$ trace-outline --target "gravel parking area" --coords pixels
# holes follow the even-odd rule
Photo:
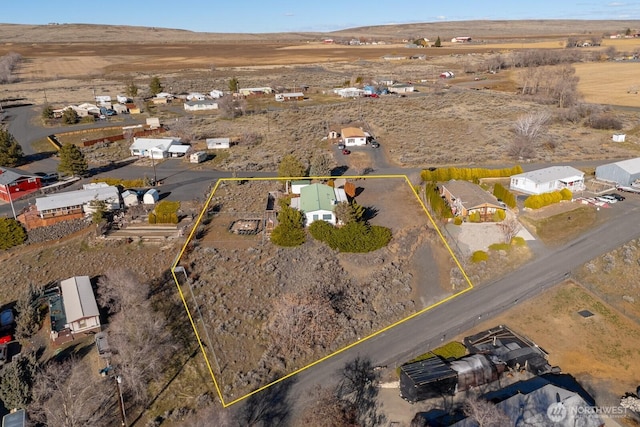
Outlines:
[[[492,243],[502,243],[504,238],[498,223],[472,223],[466,222],[461,225],[456,225],[449,223],[444,227],[449,236],[452,237],[452,241],[457,245],[457,249],[464,255],[470,256],[473,252],[480,250],[486,251]],[[535,240],[534,236],[524,227],[518,232],[518,236],[524,238],[527,242]]]

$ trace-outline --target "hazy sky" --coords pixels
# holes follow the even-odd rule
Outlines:
[[[392,1],[372,0],[178,0],[155,0],[151,1],[131,0],[105,0],[101,1],[73,0],[54,1],[50,0],[34,0],[12,1],[4,0],[0,12],[0,22],[25,24],[70,23],[115,24],[184,29],[203,32],[258,32],[329,31],[360,26],[405,23],[485,19],[489,20],[506,19],[614,19],[631,20],[640,19],[640,1],[594,1],[538,0],[533,1],[515,0],[463,0],[441,1],[409,0]]]

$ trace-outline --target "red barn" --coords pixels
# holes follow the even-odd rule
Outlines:
[[[20,198],[41,188],[42,186],[41,178],[36,175],[19,169],[0,167],[0,198],[6,202]]]

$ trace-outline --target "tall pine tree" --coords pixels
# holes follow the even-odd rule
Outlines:
[[[77,175],[82,176],[87,174],[88,170],[88,164],[82,151],[74,144],[64,144],[59,151],[60,161],[58,167],[58,171],[63,174],[68,175]]]
[[[23,154],[22,149],[16,140],[7,130],[0,128],[0,166],[7,167],[13,167],[19,165],[23,159]]]

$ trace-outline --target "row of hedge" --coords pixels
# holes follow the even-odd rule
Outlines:
[[[124,188],[140,188],[146,186],[146,181],[143,179],[128,179],[112,178],[106,177],[108,178],[96,178],[91,181],[94,182],[103,182],[111,186],[121,186]]]
[[[158,213],[150,212],[148,218],[149,224],[178,224],[179,220],[177,213]]]
[[[565,188],[561,190],[553,192],[536,195],[532,195],[526,198],[524,202],[524,207],[532,209],[537,209],[553,204],[557,203],[564,200],[572,200],[573,196],[572,192],[569,189]]]
[[[509,177],[523,172],[520,165],[517,165],[511,168],[496,169],[478,168],[459,168],[453,167],[443,168],[439,168],[432,170],[423,170],[421,173],[422,180],[426,182],[439,182],[448,181],[453,179],[458,180],[477,181],[482,178],[492,178]]]
[[[315,239],[323,242],[333,249],[341,252],[358,253],[362,253],[371,252],[386,246],[392,238],[392,234],[390,229],[382,226],[369,225],[363,221],[351,221],[342,227],[338,228],[327,222],[323,221],[314,221],[309,227],[309,232]]]
[[[497,198],[503,201],[507,206],[511,208],[515,208],[517,203],[516,196],[512,193],[500,183],[495,183],[493,190],[493,195]]]
[[[148,219],[149,224],[176,224],[179,222],[178,211],[180,208],[180,202],[175,201],[175,202],[163,200],[157,204],[153,212],[150,213]]]
[[[433,212],[436,217],[440,219],[451,218],[453,217],[452,211],[446,202],[441,196],[438,188],[436,184],[432,182],[427,182],[425,188],[425,192],[427,201]]]

